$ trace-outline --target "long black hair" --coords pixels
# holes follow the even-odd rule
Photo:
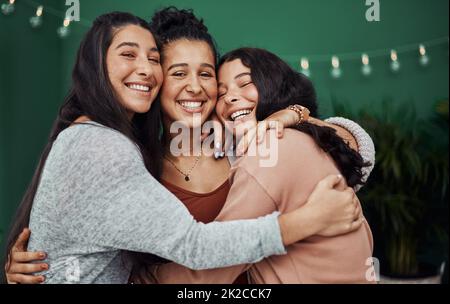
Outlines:
[[[291,105],[298,104],[307,107],[310,111],[312,117],[318,117],[318,108],[316,98],[316,93],[312,82],[304,75],[294,70],[286,63],[276,55],[266,50],[255,48],[241,48],[228,53],[221,58],[219,65],[235,60],[240,59],[244,66],[250,68],[251,72],[251,78],[257,89],[259,97],[256,112],[256,117],[258,121],[263,120],[278,111],[286,108]],[[295,128],[300,131],[310,135],[319,147],[330,155],[334,160],[341,173],[346,179],[348,185],[352,187],[363,184],[361,168],[370,165],[365,163],[359,153],[350,148],[336,133],[334,129],[328,127],[324,127],[305,122]]]
[[[114,12],[100,16],[96,19],[82,41],[78,51],[72,74],[72,85],[55,121],[48,140],[40,159],[35,173],[18,209],[7,239],[6,252],[5,258],[7,258],[18,236],[24,228],[28,226],[33,202],[45,163],[54,142],[60,133],[71,125],[79,116],[85,116],[107,127],[117,130],[126,136],[140,147],[146,167],[150,173],[158,179],[161,173],[162,154],[158,140],[160,125],[160,105],[156,101],[149,112],[144,114],[136,114],[131,122],[127,116],[127,112],[118,100],[108,76],[106,61],[107,52],[118,29],[128,25],[137,25],[151,32],[151,29],[146,21],[128,13]]]

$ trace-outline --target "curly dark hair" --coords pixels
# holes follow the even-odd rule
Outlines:
[[[173,6],[169,6],[155,12],[150,22],[150,26],[153,32],[157,37],[161,45],[161,50],[162,60],[164,60],[164,50],[166,46],[175,41],[182,39],[186,39],[192,41],[204,41],[209,45],[214,55],[216,66],[219,58],[219,54],[217,49],[217,45],[215,41],[208,31],[208,29],[204,23],[203,20],[196,17],[191,9],[179,9]]]

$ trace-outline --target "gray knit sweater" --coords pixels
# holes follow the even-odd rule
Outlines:
[[[278,213],[254,220],[204,224],[196,222],[190,213],[178,199],[156,181],[147,171],[138,148],[122,134],[96,123],[73,126],[61,132],[54,144],[46,162],[31,213],[30,226],[32,233],[29,243],[28,251],[44,251],[48,253],[49,270],[40,274],[46,275],[46,283],[127,283],[130,271],[130,260],[124,252],[132,251],[152,253],[193,269],[219,268],[237,264],[257,262],[270,255],[285,253],[278,224]]]

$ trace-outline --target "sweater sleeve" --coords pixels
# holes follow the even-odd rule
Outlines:
[[[67,195],[71,195],[70,203],[65,205],[61,211],[69,236],[87,244],[130,251],[151,253],[193,269],[204,269],[256,262],[267,256],[285,253],[278,223],[278,212],[256,219],[223,223],[217,222],[206,224],[196,222],[182,203],[150,175],[144,165],[141,154],[136,146],[122,134],[104,127],[86,127],[90,129],[83,134],[84,141],[72,149],[78,149],[70,177],[72,184],[67,190]]]
[[[240,219],[248,219],[263,216],[277,210],[276,204],[267,192],[258,182],[258,181],[243,168],[238,168],[232,175],[233,182],[225,204],[222,210],[215,221],[228,221]],[[159,284],[230,284],[234,282],[239,275],[250,268],[252,264],[245,264],[224,268],[195,271],[174,263],[168,263],[156,267],[153,275]]]
[[[370,136],[360,125],[353,121],[345,118],[339,117],[333,117],[325,120],[325,122],[333,124],[341,127],[345,129],[351,133],[355,139],[357,143],[358,147],[358,151],[364,161],[370,164],[369,166],[362,168],[363,178],[363,182],[366,182],[370,175],[375,165],[375,147],[372,139]],[[356,191],[360,190],[361,186],[359,184],[355,189]]]

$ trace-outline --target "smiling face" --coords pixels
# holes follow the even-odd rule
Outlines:
[[[240,58],[232,61],[224,63],[219,70],[218,100],[216,108],[216,112],[220,120],[228,126],[229,122],[233,122],[235,127],[243,123],[247,124],[256,123],[256,116],[255,114],[258,101],[258,91],[251,78],[251,70],[243,64]]]
[[[131,117],[136,113],[144,113],[148,112],[159,91],[163,80],[163,76],[160,61],[160,56],[153,35],[147,30],[141,27],[134,25],[128,25],[117,30],[107,53],[106,63],[110,82],[116,95],[120,102],[125,108]]]
[[[162,65],[164,73],[164,81],[160,96],[164,122],[166,129],[172,122],[179,121],[189,127],[193,128],[193,118],[195,114],[201,115],[201,124],[208,118],[215,106],[217,97],[217,83],[215,71],[215,61],[213,53],[210,47],[206,42],[182,39],[172,42],[164,48],[164,61]]]

